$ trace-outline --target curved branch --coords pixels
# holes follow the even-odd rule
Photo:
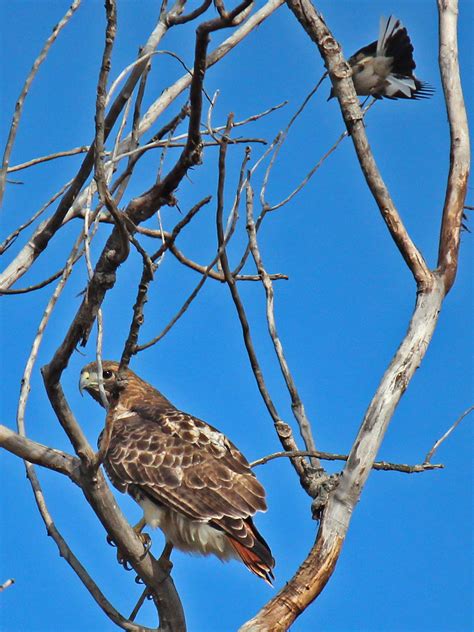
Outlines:
[[[349,525],[352,514],[374,463],[380,445],[398,403],[425,354],[435,329],[444,294],[442,284],[438,281],[431,292],[418,294],[415,309],[406,335],[388,368],[370,404],[348,458],[346,466],[336,488],[330,495],[324,510],[316,541],[309,554],[296,573],[280,592],[263,607],[259,613],[241,628],[239,632],[285,632],[294,621],[322,591],[335,569]],[[313,511],[319,509],[313,502]]]
[[[457,0],[438,0],[440,28],[439,64],[450,130],[450,164],[440,237],[438,261],[438,271],[444,279],[446,294],[450,290],[454,282],[457,271],[461,228],[470,167],[470,147],[468,123],[460,77],[458,58],[457,26],[458,4]]]
[[[310,0],[287,0],[288,5],[309,36],[316,44],[328,70],[333,86],[335,94],[339,101],[345,124],[353,142],[359,163],[369,188],[394,241],[415,279],[419,289],[430,289],[433,285],[433,277],[422,255],[411,239],[403,224],[400,216],[379,171],[371,150],[364,127],[363,116],[351,77],[350,68],[343,56],[339,45],[321,17],[316,11]]]
[[[52,537],[58,548],[60,555],[70,565],[98,605],[111,620],[121,628],[130,632],[158,632],[150,628],[139,626],[121,615],[106,598],[98,586],[75,555],[57,528],[46,505],[41,487],[33,466],[29,462],[25,463],[28,477],[31,483],[38,509],[46,527],[48,535]]]

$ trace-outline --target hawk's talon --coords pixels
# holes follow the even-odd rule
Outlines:
[[[143,558],[148,553],[152,545],[152,540],[148,533],[138,533],[137,534],[143,545],[144,551]]]
[[[146,533],[142,533],[141,530],[145,525],[145,521],[140,521],[133,529],[137,536],[140,540],[143,546],[144,550],[143,554],[140,556],[140,560],[144,559],[151,547],[152,543],[151,537]],[[129,571],[133,570],[133,568],[129,561],[122,554],[119,549],[117,552],[117,560],[119,564],[123,566],[125,570]],[[117,547],[114,541],[107,535],[107,542],[112,546]]]
[[[109,534],[107,534],[106,539],[107,543],[111,546],[115,548],[118,546],[116,544]]]
[[[144,582],[141,577],[137,575],[135,578],[135,583],[140,584],[144,584]]]
[[[133,567],[127,559],[122,558],[122,561],[119,560],[119,563],[123,566],[126,571],[132,571],[133,569]]]

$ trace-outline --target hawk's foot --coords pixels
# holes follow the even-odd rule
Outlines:
[[[142,558],[147,554],[151,547],[152,543],[151,537],[146,533],[141,533],[146,524],[143,518],[132,528],[142,543],[144,550]],[[117,559],[118,563],[124,567],[128,571],[132,570],[132,567],[121,551],[118,548],[117,555]],[[106,538],[108,544],[114,547],[118,546],[108,534]]]

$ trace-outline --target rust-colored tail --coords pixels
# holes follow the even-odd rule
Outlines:
[[[265,541],[250,520],[246,525],[247,529],[251,532],[254,540],[254,544],[252,548],[247,547],[232,536],[228,535],[230,543],[249,570],[266,581],[271,586],[273,586],[272,581],[274,577],[272,570],[275,566],[275,562],[272,556],[270,549]]]

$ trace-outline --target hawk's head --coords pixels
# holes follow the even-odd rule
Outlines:
[[[97,362],[92,362],[84,367],[81,372],[79,386],[80,392],[86,391],[97,401],[102,405],[99,389],[99,374]],[[109,402],[113,391],[117,384],[117,377],[119,373],[119,363],[112,361],[102,361],[102,381],[106,397]],[[120,387],[126,387],[126,384],[131,376],[139,380],[139,378],[129,369],[125,369],[120,372]]]
[[[129,369],[123,369],[119,372],[119,362],[104,360],[102,364],[102,382],[107,401],[110,403],[113,395],[118,398],[123,405],[132,406],[136,408],[149,405],[151,401],[155,405],[162,405],[171,406],[170,402],[148,383],[142,379]],[[84,367],[81,372],[79,387],[81,393],[85,390],[99,403],[103,405],[99,389],[99,373],[97,363],[93,362]]]

